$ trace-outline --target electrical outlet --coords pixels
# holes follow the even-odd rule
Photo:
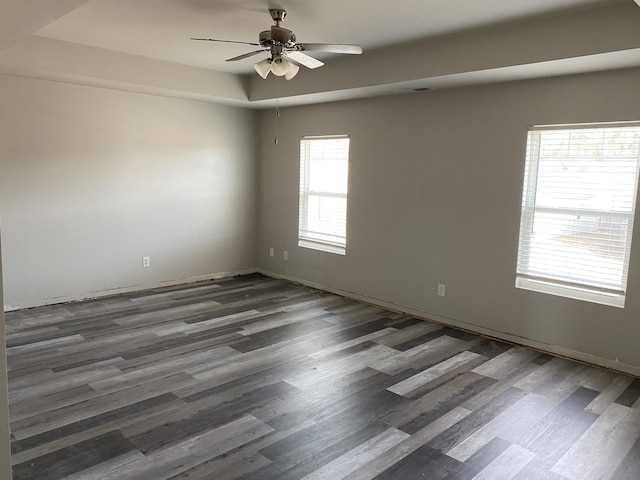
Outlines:
[[[270,248],[269,249],[269,255],[270,257],[274,257],[274,248],[272,247]]]
[[[145,267],[149,267],[150,265],[150,257],[146,256],[144,257],[142,257],[142,266]]]
[[[285,261],[288,260],[288,251],[283,251],[283,258]]]
[[[446,288],[445,284],[438,284],[438,287],[437,292],[438,296],[445,296],[445,292]]]

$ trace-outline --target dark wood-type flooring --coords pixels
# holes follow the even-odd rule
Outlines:
[[[266,480],[320,479],[635,480],[640,479],[640,380],[511,345],[259,275],[154,290],[110,298],[17,311],[6,314],[14,480],[74,479],[111,480],[245,479]]]

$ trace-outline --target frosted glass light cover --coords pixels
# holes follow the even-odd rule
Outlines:
[[[279,76],[284,76],[288,72],[289,68],[289,63],[281,58],[275,58],[271,63],[271,71],[274,75]]]
[[[295,77],[295,76],[298,72],[300,67],[297,65],[293,63],[286,61],[289,65],[288,71],[285,75],[285,80],[289,80]]]
[[[254,64],[254,68],[259,75],[264,79],[266,79],[268,75],[271,70],[271,64],[269,60],[270,59],[266,59]]]

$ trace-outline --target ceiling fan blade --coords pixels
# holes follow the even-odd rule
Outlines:
[[[361,46],[357,45],[343,44],[330,44],[308,43],[300,43],[295,45],[297,50],[304,51],[313,51],[330,53],[347,54],[362,54],[363,50]]]
[[[291,40],[293,36],[293,32],[290,30],[274,25],[275,26],[271,26],[271,39],[275,42],[286,44]]]
[[[264,52],[269,51],[267,50],[261,49],[263,50],[258,50],[247,53],[234,57],[230,58],[226,60],[227,62],[232,61],[236,61],[244,59]]]
[[[297,50],[283,52],[287,59],[293,60],[293,61],[310,69],[314,69],[320,67],[324,65],[324,63]]]
[[[201,41],[218,42],[226,43],[241,44],[257,46],[262,46],[258,43],[246,42],[240,41],[224,40],[208,38],[193,38],[192,36],[191,40]]]

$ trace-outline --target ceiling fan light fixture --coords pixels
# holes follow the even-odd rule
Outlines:
[[[254,64],[254,68],[259,75],[265,80],[271,71],[275,76],[284,76],[287,81],[295,77],[299,70],[299,66],[280,57],[275,58],[277,59],[266,59]]]
[[[266,59],[254,64],[254,68],[259,75],[264,79],[266,79],[268,75],[271,70],[271,63],[269,59]]]

